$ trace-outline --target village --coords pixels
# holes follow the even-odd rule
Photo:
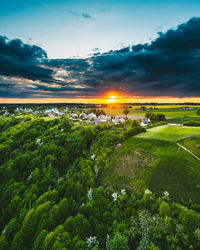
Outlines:
[[[128,119],[133,119],[132,117],[128,117],[125,115],[107,115],[101,110],[97,110],[100,112],[92,112],[91,113],[89,109],[82,110],[80,109],[60,108],[55,107],[51,108],[47,108],[43,110],[35,110],[31,108],[25,107],[26,108],[18,107],[17,108],[13,110],[13,114],[18,115],[18,116],[27,114],[34,115],[42,117],[56,118],[57,117],[66,116],[71,120],[75,122],[79,122],[82,123],[99,125],[101,123],[112,123],[116,125],[122,123],[126,123],[124,122]],[[147,126],[150,121],[150,119],[146,117],[143,117],[139,119],[141,126]],[[10,111],[4,107],[2,109],[2,115],[3,117],[7,117],[11,115]]]

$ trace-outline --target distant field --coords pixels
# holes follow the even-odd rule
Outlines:
[[[196,136],[200,136],[200,127],[194,127],[178,126],[162,125],[164,126],[155,127],[147,130],[149,131],[140,134],[136,136],[136,137],[152,139],[158,139],[172,141],[178,141],[185,138]]]
[[[156,193],[160,194],[165,190],[169,192],[172,198],[178,201],[182,198],[186,200],[192,199],[197,202],[200,202],[200,198],[199,194],[200,190],[200,161],[184,150],[176,145],[177,141],[197,155],[200,156],[200,150],[197,146],[200,142],[200,128],[190,127],[159,126],[155,128],[149,129],[148,132],[130,138],[123,143],[122,147],[115,151],[110,158],[110,167],[105,174],[102,181],[105,186],[112,186],[119,189],[128,187],[132,187],[134,191],[139,193],[144,191],[147,188]]]
[[[147,112],[164,113],[169,122],[174,123],[181,123],[185,121],[195,120],[196,121],[200,121],[200,116],[196,114],[199,109],[200,111],[200,106],[192,105],[184,105],[184,107],[180,105],[157,105],[155,106],[144,106],[149,109],[143,110],[142,111],[141,106],[134,106],[130,108],[130,112],[128,116],[131,119],[137,119],[137,117],[144,117]],[[107,115],[112,115],[110,114],[117,115],[123,115],[123,107],[121,106],[113,106],[109,107],[103,109]],[[193,109],[185,109],[185,107],[189,107]]]

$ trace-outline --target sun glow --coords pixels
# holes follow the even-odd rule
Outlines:
[[[115,96],[110,96],[108,100],[107,98],[107,102],[112,103],[116,102],[116,98],[118,97]]]

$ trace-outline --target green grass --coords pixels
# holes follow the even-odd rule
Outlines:
[[[182,124],[183,122],[190,121],[200,121],[200,116],[196,117],[192,116],[194,117],[175,117],[167,119],[167,122],[170,123],[177,123]]]
[[[152,139],[156,139],[172,141],[178,141],[182,139],[191,137],[198,136],[200,135],[200,127],[178,126],[163,125],[163,126],[156,127],[149,129],[148,130],[146,133],[142,133],[136,136],[136,137]]]
[[[190,138],[184,139],[180,141],[180,144],[184,146],[189,150],[200,158],[200,136],[198,137]]]
[[[200,143],[200,132],[200,128],[186,127],[162,126],[150,129],[147,132],[130,138],[123,143],[121,147],[112,154],[110,158],[110,166],[103,176],[102,183],[106,186],[112,186],[117,190],[128,187],[130,187],[134,192],[141,193],[147,188],[160,196],[165,190],[169,192],[173,200],[179,201],[183,198],[185,200],[191,199],[196,202],[200,202],[200,198],[199,194],[200,190],[200,162],[194,157],[184,150],[177,146],[177,141],[197,155],[200,155],[200,148],[196,148],[196,144]]]

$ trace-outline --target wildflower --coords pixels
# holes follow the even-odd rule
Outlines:
[[[87,196],[89,201],[91,201],[93,199],[92,192],[93,194],[93,189],[91,187],[88,191]]]
[[[117,193],[113,193],[112,196],[115,202],[116,200],[117,202],[118,194]]]
[[[126,194],[126,190],[124,189],[122,189],[121,192],[122,195],[125,195]]]
[[[36,141],[36,145],[40,146],[44,143],[41,142],[41,138],[37,138]]]
[[[96,159],[95,158],[95,154],[92,154],[91,157],[92,160]]]
[[[170,194],[166,191],[164,191],[164,196],[168,197],[169,195]]]
[[[152,192],[148,189],[146,189],[144,193],[147,194],[152,194]]]
[[[98,241],[96,236],[91,236],[87,238],[86,239],[86,243],[88,248],[92,248],[96,246],[97,248],[99,245],[99,241]]]
[[[94,171],[97,177],[99,170],[98,168],[95,164]]]

